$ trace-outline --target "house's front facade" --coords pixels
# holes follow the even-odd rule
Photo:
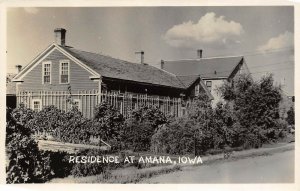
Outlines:
[[[63,110],[67,111],[72,107],[76,107],[87,117],[93,117],[94,107],[101,102],[106,101],[118,108],[126,116],[130,110],[135,109],[143,105],[157,106],[163,113],[178,116],[183,115],[182,100],[186,99],[186,94],[192,90],[203,91],[212,99],[211,95],[205,86],[199,76],[191,79],[182,79],[173,74],[146,64],[141,64],[133,63],[94,53],[79,50],[65,45],[65,29],[56,29],[55,32],[58,38],[58,43],[53,43],[42,52],[16,75],[13,80],[16,84],[17,98],[17,105],[23,104],[37,111],[41,110],[43,106],[53,105]]]
[[[161,68],[172,73],[173,73],[179,77],[186,77],[190,76],[199,75],[211,93],[213,97],[212,105],[213,107],[219,102],[223,100],[218,90],[218,88],[226,82],[230,82],[231,81],[239,75],[237,74],[245,73],[249,74],[249,71],[245,61],[244,57],[240,56],[232,56],[230,57],[200,58],[196,59],[186,60],[162,61]]]

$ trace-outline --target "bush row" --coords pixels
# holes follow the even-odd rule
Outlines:
[[[72,164],[68,163],[69,154],[61,152],[39,151],[36,140],[31,136],[36,132],[47,132],[51,134],[55,140],[63,142],[91,144],[90,139],[91,135],[100,137],[111,144],[114,149],[110,152],[128,148],[136,151],[145,150],[149,150],[150,146],[151,137],[154,133],[155,129],[166,121],[166,117],[156,108],[144,107],[140,110],[133,111],[131,117],[126,120],[123,117],[116,109],[105,103],[103,103],[95,107],[95,117],[92,119],[87,119],[82,116],[80,112],[75,109],[67,112],[64,112],[52,106],[45,107],[39,112],[35,112],[22,106],[14,110],[7,109],[7,130],[6,143],[9,162],[7,166],[7,183],[32,183],[45,182],[56,177],[64,177],[69,175],[80,176],[87,176],[102,173],[109,169],[118,168],[118,165],[104,165],[99,163],[89,164]],[[103,155],[102,151],[95,151],[91,150],[79,153],[79,155],[95,155],[93,154]]]
[[[272,76],[265,76],[259,81],[255,81],[249,76],[245,75],[241,75],[233,81],[225,84],[219,88],[219,92],[227,103],[218,103],[216,107],[212,108],[210,103],[207,99],[205,95],[201,94],[193,100],[191,105],[188,109],[188,116],[178,119],[173,120],[157,130],[157,132],[152,136],[151,143],[151,150],[155,152],[175,154],[204,154],[213,150],[224,150],[230,148],[257,148],[261,147],[263,143],[274,142],[281,138],[285,137],[289,131],[288,124],[293,124],[294,120],[294,112],[292,107],[289,111],[287,119],[279,119],[279,103],[281,100],[281,92],[280,87],[274,86]]]

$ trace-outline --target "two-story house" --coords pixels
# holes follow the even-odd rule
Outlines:
[[[218,102],[222,100],[220,93],[219,94],[218,89],[225,81],[229,82],[237,76],[242,73],[249,73],[249,71],[243,56],[214,57],[210,58],[202,58],[202,50],[198,50],[198,59],[191,59],[168,61],[161,61],[161,69],[165,70],[174,74],[179,77],[185,77],[200,76],[211,93],[214,99],[212,101],[213,108]]]
[[[103,55],[77,49],[66,45],[66,30],[58,27],[55,31],[56,42],[50,45],[16,75],[12,81],[16,82],[17,105],[22,104],[36,111],[41,110],[43,106],[53,105],[62,110],[68,111],[71,107],[76,107],[87,117],[93,117],[94,106],[104,101],[108,102],[117,108],[126,116],[130,110],[135,109],[143,105],[150,105],[158,107],[164,113],[178,116],[182,116],[182,99],[186,99],[184,95],[192,95],[203,90],[211,100],[212,96],[202,80],[199,76],[187,77],[179,77],[171,73],[144,63],[133,63]]]

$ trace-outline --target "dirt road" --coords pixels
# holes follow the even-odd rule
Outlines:
[[[223,161],[218,163],[207,165],[197,166],[193,166],[187,167],[182,171],[177,172],[154,177],[143,181],[142,183],[294,183],[294,150],[285,151],[266,156],[259,156],[243,159],[232,161]]]

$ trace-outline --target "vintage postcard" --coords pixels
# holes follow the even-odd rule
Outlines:
[[[3,45],[5,57],[2,67],[7,82],[3,88],[6,108],[3,131],[4,154],[2,163],[5,167],[3,181],[7,185],[25,185],[37,183],[41,186],[45,185],[72,184],[115,185],[133,184],[212,185],[239,185],[282,184],[292,190],[296,188],[295,139],[295,74],[296,10],[295,5],[289,2],[273,5],[203,5],[195,3],[191,6],[180,4],[115,4],[88,6],[84,4],[64,5],[22,4],[4,4],[2,14],[5,18],[4,26],[5,32]]]

